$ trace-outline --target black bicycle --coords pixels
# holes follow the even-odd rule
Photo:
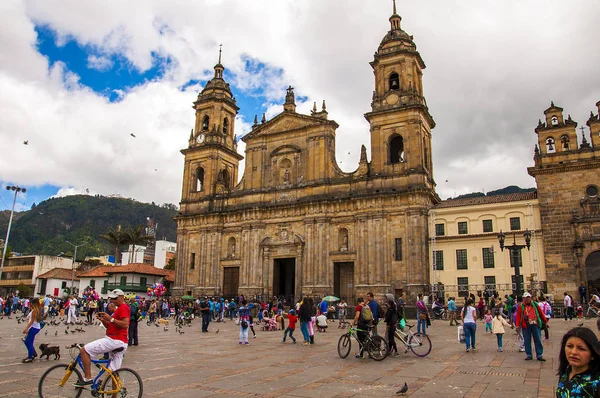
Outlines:
[[[368,353],[369,357],[377,361],[382,361],[388,356],[388,346],[386,340],[379,335],[371,336],[368,330],[364,330],[353,327],[349,327],[348,332],[341,336],[338,342],[338,353],[341,358],[346,358],[349,354],[351,350],[351,335],[357,341],[360,347],[360,342],[358,339],[357,332],[365,332],[366,336],[363,343],[364,345],[364,350]]]

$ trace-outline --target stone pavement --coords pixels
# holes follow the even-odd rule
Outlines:
[[[434,348],[427,358],[419,358],[410,352],[380,362],[355,358],[355,343],[349,358],[341,359],[337,353],[337,341],[342,332],[334,322],[326,333],[316,333],[314,346],[302,346],[300,329],[294,332],[299,344],[281,343],[282,332],[261,331],[256,326],[257,337],[247,346],[238,344],[238,326],[233,322],[211,323],[208,333],[200,333],[200,319],[179,335],[172,324],[167,330],[140,322],[140,346],[129,347],[123,365],[135,369],[143,377],[145,397],[317,397],[391,396],[407,382],[409,387],[408,395],[415,397],[435,397],[442,393],[446,397],[553,397],[557,379],[556,374],[558,351],[562,335],[580,322],[555,319],[551,321],[551,339],[544,344],[547,362],[524,361],[524,353],[518,353],[514,331],[507,329],[503,353],[497,352],[495,335],[484,334],[485,326],[479,322],[477,331],[478,351],[466,353],[464,345],[456,343],[456,328],[435,320],[429,331]],[[36,337],[36,348],[41,342],[60,346],[62,358],[58,361],[37,360],[29,364],[21,364],[26,352],[21,340],[24,325],[6,317],[0,320],[0,397],[36,397],[38,380],[45,369],[56,363],[71,361],[65,345],[77,342],[87,342],[104,335],[104,331],[94,326],[88,326],[85,333],[65,334],[65,326],[48,326]],[[595,319],[583,321],[595,331]],[[82,397],[90,397],[89,391],[85,391]]]

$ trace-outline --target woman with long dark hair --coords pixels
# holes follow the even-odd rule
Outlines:
[[[28,351],[28,356],[22,360],[23,363],[27,363],[32,362],[35,357],[38,357],[34,347],[34,343],[35,337],[39,332],[41,328],[40,322],[42,322],[43,318],[42,311],[39,299],[33,299],[30,304],[31,306],[31,312],[27,315],[28,323],[23,332],[26,336],[24,343]]]
[[[392,297],[387,303],[387,309],[384,320],[386,325],[387,336],[388,344],[388,351],[390,355],[395,357],[399,356],[397,346],[395,340],[395,336],[396,326],[398,323],[398,313],[397,309],[396,304]]]
[[[310,345],[310,338],[308,326],[311,321],[311,314],[310,305],[308,299],[304,297],[299,308],[299,313],[300,327],[304,340],[303,345]]]
[[[559,357],[559,366],[558,370],[559,380],[556,392],[556,397],[600,397],[600,344],[597,337],[592,330],[584,327],[577,327],[566,333],[562,339]]]

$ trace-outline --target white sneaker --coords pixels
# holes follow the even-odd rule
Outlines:
[[[519,348],[519,350],[517,351],[521,352],[525,352],[525,349],[523,348]]]

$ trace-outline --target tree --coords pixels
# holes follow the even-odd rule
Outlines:
[[[175,270],[176,257],[174,257],[170,259],[169,260],[165,266],[164,267],[165,270]]]
[[[20,283],[17,287],[17,289],[19,292],[19,297],[23,298],[24,297],[30,297],[31,295],[31,287],[27,285],[21,284]]]
[[[6,250],[6,254],[4,260],[7,261],[11,256],[12,258],[13,252],[12,247],[9,245],[7,245]]]
[[[146,235],[144,226],[140,224],[133,228],[128,228],[126,233],[128,240],[128,244],[132,244],[132,249],[130,253],[130,262],[132,262],[132,254],[135,261],[135,251],[136,245],[142,245],[147,243],[154,239],[154,236]]]
[[[111,244],[115,246],[115,265],[119,264],[119,250],[122,245],[129,243],[129,237],[126,232],[121,230],[121,226],[119,224],[116,230],[110,227],[106,234],[101,234],[100,237],[105,240]]]

